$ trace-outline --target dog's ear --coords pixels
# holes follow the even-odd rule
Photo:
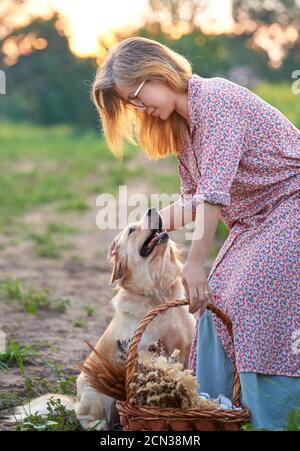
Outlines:
[[[118,280],[122,278],[124,274],[124,266],[122,260],[119,255],[119,254],[118,250],[115,255],[113,257],[113,267],[111,277],[109,284],[113,284],[116,280]]]

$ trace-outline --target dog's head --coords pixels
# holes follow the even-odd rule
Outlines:
[[[137,294],[149,294],[154,289],[166,289],[173,285],[181,270],[182,266],[178,258],[181,252],[176,246],[167,233],[162,231],[162,218],[156,208],[150,208],[145,213],[140,222],[128,224],[120,234],[116,242],[116,252],[113,258],[113,267],[110,284],[118,280],[119,285]]]

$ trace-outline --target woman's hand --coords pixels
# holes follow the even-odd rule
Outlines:
[[[182,282],[185,289],[185,297],[190,300],[189,311],[190,313],[194,313],[200,309],[199,315],[201,316],[204,312],[206,308],[208,302],[210,299],[212,303],[215,304],[214,296],[209,286],[207,279],[205,270],[204,265],[201,261],[196,261],[187,259],[187,260],[183,267],[182,272]]]
[[[121,233],[120,231],[116,237],[115,236],[108,248],[107,255],[107,262],[108,264],[111,268],[112,270],[113,265],[111,260],[113,256],[116,252],[116,247],[115,249],[116,242],[119,237]]]

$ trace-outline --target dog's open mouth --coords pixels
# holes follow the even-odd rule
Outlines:
[[[162,243],[166,243],[168,241],[169,237],[169,236],[166,232],[162,232],[156,229],[152,230],[150,235],[143,244],[140,251],[140,255],[143,257],[147,257],[152,252],[155,247]]]

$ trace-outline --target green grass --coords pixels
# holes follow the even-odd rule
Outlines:
[[[0,356],[7,363],[15,362],[22,369],[21,373],[24,378],[24,389],[19,392],[13,391],[0,394],[0,411],[13,408],[19,405],[27,403],[34,397],[42,395],[44,393],[54,393],[72,396],[76,396],[76,375],[66,376],[62,373],[61,364],[50,362],[46,360],[41,362],[50,369],[54,377],[54,383],[44,378],[29,377],[25,375],[25,371],[24,364],[28,358],[32,351],[31,347],[23,347],[11,341],[6,354]],[[50,398],[47,404],[48,415],[31,414],[30,409],[27,413],[27,417],[22,421],[17,420],[16,431],[71,431],[83,430],[77,418],[74,410],[69,410],[64,407],[59,399],[57,400]]]
[[[36,245],[35,250],[36,254],[40,257],[58,258],[62,256],[62,251],[69,248],[65,243],[59,243],[55,242],[51,234],[45,233],[40,233],[32,232],[28,234],[28,238],[35,242]]]
[[[22,421],[17,421],[16,431],[82,431],[83,429],[80,424],[76,417],[76,414],[74,410],[68,410],[62,405],[60,400],[55,400],[54,398],[50,398],[50,399],[47,403],[47,410],[48,412],[46,416],[44,416],[37,414],[30,414]]]
[[[81,320],[74,320],[72,323],[74,327],[79,328],[83,328],[87,327],[87,325],[85,321]]]
[[[88,210],[89,207],[87,203],[84,198],[78,196],[77,198],[70,199],[63,202],[59,205],[58,210],[59,211],[80,211],[78,212]]]
[[[45,360],[43,363],[50,369],[52,373],[55,378],[55,383],[52,387],[52,392],[57,393],[74,396],[76,392],[76,382],[77,376],[74,375],[68,376],[63,375],[62,370],[62,366],[59,364],[51,362]],[[29,387],[29,382],[27,382],[27,386]]]
[[[31,399],[46,393],[52,393],[68,395],[75,397],[76,393],[76,383],[77,375],[68,375],[64,374],[62,368],[62,363],[52,362],[48,360],[41,360],[40,363],[45,368],[47,367],[51,371],[51,375],[46,378],[42,377],[29,376],[28,374],[25,374],[25,369],[22,375],[24,379],[24,385],[22,391],[22,397],[28,401]]]
[[[276,108],[282,113],[300,130],[300,96],[295,95],[291,90],[292,82],[292,78],[290,84],[284,83],[275,83],[277,84],[263,83],[257,85],[253,91],[262,98]]]
[[[295,409],[291,411],[290,411],[285,425],[283,429],[283,431],[300,431],[300,409]],[[267,431],[270,429],[264,428],[255,428],[251,423],[245,424],[247,425],[242,426],[242,430],[245,431]]]
[[[44,231],[37,232],[28,230],[23,233],[23,237],[27,239],[32,240],[35,244],[34,249],[38,257],[57,258],[61,258],[63,250],[68,250],[73,247],[70,243],[66,243],[65,240],[68,235],[73,235],[79,232],[78,228],[68,225],[57,223],[50,222],[46,226]]]
[[[43,290],[39,290],[33,287],[26,289],[24,288],[23,283],[19,278],[14,279],[12,278],[6,278],[0,282],[0,299],[7,301],[12,300],[17,304],[25,311],[30,314],[35,314],[40,310],[52,310],[60,312],[65,312],[66,308],[71,304],[68,298],[59,298],[53,297],[48,289]]]
[[[10,409],[22,404],[23,400],[23,399],[18,392],[14,391],[4,393],[0,394],[0,411],[3,410]]]
[[[75,127],[65,125],[47,126],[38,126],[27,124],[13,124],[1,121],[0,148],[0,161],[2,172],[0,182],[0,225],[4,226],[13,222],[30,209],[39,205],[52,204],[61,212],[76,211],[80,213],[88,208],[87,196],[93,193],[107,192],[114,191],[118,183],[124,181],[127,173],[126,165],[117,163],[115,158],[108,149],[98,133],[90,130],[85,131],[78,134]],[[126,154],[125,162],[131,159],[136,149]],[[129,171],[127,176],[132,176],[134,171]],[[129,149],[129,145],[124,148]]]
[[[179,180],[174,168],[174,175],[170,175],[166,176],[162,173],[153,173],[148,175],[149,179],[154,187],[158,187],[156,191],[158,194],[161,193],[170,193],[170,194],[179,192]]]
[[[46,227],[46,231],[47,233],[60,234],[66,235],[71,234],[75,234],[79,232],[80,231],[77,227],[66,224],[64,224],[49,222]]]
[[[0,370],[8,370],[12,366],[18,366],[22,375],[24,375],[24,363],[30,361],[30,357],[31,357],[37,354],[37,352],[33,346],[24,346],[12,340],[9,340],[5,352],[0,354]]]
[[[94,315],[95,311],[95,310],[92,306],[88,305],[85,305],[83,308],[85,312],[88,317],[92,317]]]
[[[45,360],[40,360],[41,364],[45,367],[49,368],[52,374],[52,378],[27,376],[26,365],[32,364],[32,357],[40,355],[34,345],[24,346],[12,340],[9,340],[6,352],[0,355],[0,370],[4,370],[8,371],[15,366],[19,367],[21,375],[24,381],[23,386],[20,386],[18,392],[13,390],[5,393],[0,393],[0,411],[12,408],[25,403],[36,397],[46,393],[52,393],[68,395],[73,397],[76,396],[76,383],[77,375],[67,375],[63,373],[62,364]]]

